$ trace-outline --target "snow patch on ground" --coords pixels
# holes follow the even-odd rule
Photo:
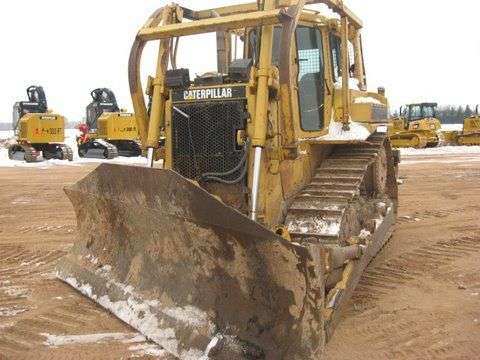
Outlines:
[[[442,124],[441,129],[443,131],[462,131],[463,129],[463,124]]]
[[[9,317],[18,315],[27,311],[28,311],[28,308],[15,306],[10,308],[4,307],[0,307],[0,317]]]
[[[26,288],[15,286],[9,286],[1,288],[0,288],[4,293],[11,297],[20,298],[27,298],[28,295],[30,291]]]
[[[455,154],[480,154],[480,146],[441,146],[441,147],[421,149],[408,148],[404,148],[400,149],[401,155],[404,156],[429,156]]]

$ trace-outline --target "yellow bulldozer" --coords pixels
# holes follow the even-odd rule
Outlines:
[[[480,118],[479,107],[477,104],[475,114],[471,116],[464,119],[463,128],[462,132],[457,135],[457,143],[460,145],[480,145]]]
[[[64,144],[65,136],[65,118],[61,115],[51,112],[48,108],[46,96],[44,90],[41,86],[29,86],[27,90],[28,101],[23,101],[15,103],[13,110],[12,124],[16,140],[8,149],[8,155],[10,160],[19,160],[29,162],[36,162],[42,160],[56,159],[73,161],[73,151],[68,145]]]
[[[79,158],[99,158],[112,159],[119,156],[134,157],[139,157],[142,153],[141,147],[138,141],[139,137],[135,118],[134,114],[121,110],[118,106],[115,94],[110,89],[104,88],[99,88],[91,91],[92,102],[86,107],[86,123],[78,126],[81,134],[77,139]]]
[[[66,191],[76,210],[79,238],[70,253],[57,265],[57,276],[102,306],[180,359],[318,359],[367,265],[389,239],[397,216],[396,154],[386,134],[376,130],[387,121],[388,104],[383,91],[367,93],[361,35],[362,21],[340,1],[265,0],[260,2],[196,11],[172,4],[155,11],[137,35],[130,54],[129,83],[141,141],[148,155],[146,167],[104,164]],[[176,68],[177,59],[196,61],[187,48],[184,53],[178,42],[195,39],[198,34],[212,34],[217,44],[209,49],[217,59],[216,70],[191,78],[188,68]],[[146,85],[150,106],[146,106],[140,68],[143,47],[154,40],[159,42],[157,69]],[[337,16],[328,17],[309,5],[326,3]],[[230,49],[242,47],[241,56]],[[160,136],[165,136],[165,144],[159,147]]]
[[[401,108],[399,116],[390,120],[388,126],[388,135],[394,148],[418,148],[435,147],[440,143],[441,139],[440,131],[441,129],[441,121],[436,118],[437,103],[421,103],[419,104],[410,104]]]

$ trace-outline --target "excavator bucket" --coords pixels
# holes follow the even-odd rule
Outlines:
[[[110,164],[103,164],[81,181],[65,190],[76,211],[79,238],[71,251],[57,266],[57,276],[105,308],[180,359],[312,359],[317,357],[324,345],[322,308],[324,300],[323,257],[317,246],[303,247],[287,241],[223,203],[192,182],[172,171]]]

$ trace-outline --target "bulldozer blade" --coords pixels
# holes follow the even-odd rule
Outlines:
[[[85,178],[65,190],[76,211],[79,238],[70,253],[57,264],[57,276],[180,359],[314,359],[319,355],[325,341],[322,311],[324,299],[324,283],[320,250],[315,246],[304,247],[291,243],[219,201],[194,183],[169,170],[103,164]]]

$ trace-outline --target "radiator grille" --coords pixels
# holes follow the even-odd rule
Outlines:
[[[245,152],[244,148],[237,145],[236,135],[238,130],[245,129],[247,117],[246,100],[235,101],[181,104],[177,104],[177,108],[189,115],[189,119],[177,111],[173,111],[172,137],[173,153],[173,166],[175,170],[185,177],[198,180],[206,173],[226,173],[236,168],[244,156]],[[240,177],[242,173],[241,168],[221,179],[231,181]]]

